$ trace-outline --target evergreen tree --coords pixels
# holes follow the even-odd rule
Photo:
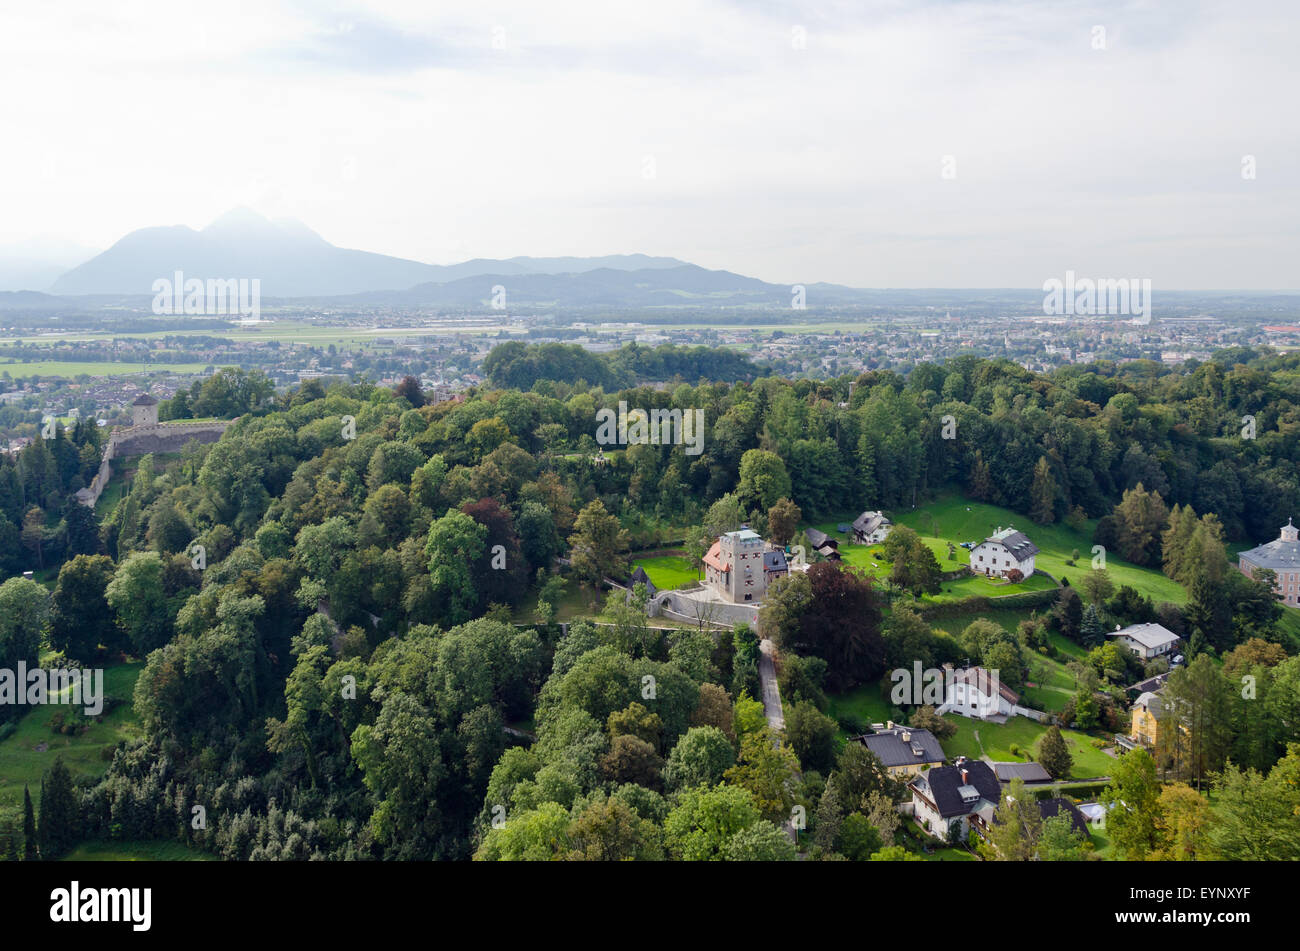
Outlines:
[[[59,858],[80,840],[80,809],[71,774],[59,756],[42,782],[38,838],[42,860]]]
[[[1056,522],[1055,503],[1059,490],[1046,457],[1042,455],[1035,467],[1030,495],[1030,516],[1036,523],[1044,525]]]
[[[1068,779],[1072,768],[1072,758],[1058,726],[1052,725],[1046,732],[1040,742],[1038,757],[1040,763],[1051,775],[1053,779],[1060,780]]]
[[[35,861],[38,857],[38,841],[35,816],[29,787],[24,785],[24,820],[23,825],[24,847],[23,857],[24,861]]]
[[[1102,643],[1105,633],[1104,625],[1094,604],[1089,604],[1082,614],[1079,631],[1079,637],[1082,644],[1090,648],[1095,647]]]

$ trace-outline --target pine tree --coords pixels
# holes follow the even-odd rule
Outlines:
[[[24,846],[23,861],[35,861],[38,857],[36,824],[32,800],[29,789],[25,784],[24,789],[24,817],[23,826]]]
[[[1059,490],[1045,456],[1041,456],[1035,467],[1031,489],[1031,501],[1030,516],[1036,523],[1044,525],[1056,522],[1055,502]]]
[[[1104,638],[1105,630],[1103,623],[1094,604],[1089,604],[1083,612],[1080,624],[1080,640],[1085,646],[1092,647],[1099,645]]]
[[[78,800],[70,772],[59,756],[42,783],[38,838],[42,858],[46,860],[57,858],[66,853],[80,838],[80,814]]]
[[[1040,763],[1054,779],[1059,780],[1068,779],[1073,765],[1071,756],[1058,726],[1052,725],[1046,732],[1040,742],[1038,758]]]
[[[983,458],[982,451],[977,449],[972,464],[969,488],[971,496],[977,500],[986,502],[995,500],[991,475],[988,467]]]

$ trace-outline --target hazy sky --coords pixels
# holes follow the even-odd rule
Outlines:
[[[468,258],[634,252],[670,255],[779,282],[831,281],[869,287],[1036,287],[1071,268],[1082,277],[1149,277],[1158,288],[1300,288],[1300,138],[1296,118],[1300,3],[1278,2],[773,2],[698,0],[338,3],[146,0],[63,2],[0,6],[0,247],[46,237],[102,248],[134,228],[163,224],[201,226],[236,204],[301,220],[337,244],[444,264]],[[1257,178],[1242,178],[1246,155],[1255,156]]]

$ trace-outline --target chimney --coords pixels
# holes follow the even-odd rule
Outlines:
[[[964,768],[961,769],[962,785],[968,785],[968,771]]]
[[[904,743],[909,743],[911,739],[911,732],[906,730],[901,733],[901,738]]]
[[[895,725],[892,720],[888,720],[886,724],[886,730],[893,730]]]

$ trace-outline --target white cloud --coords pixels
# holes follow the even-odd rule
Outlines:
[[[1150,277],[1158,287],[1295,287],[1300,157],[1292,120],[1298,82],[1287,40],[1300,18],[1288,3],[1197,3],[1161,10],[1144,3],[976,3],[785,5],[755,12],[747,4],[672,0],[648,4],[484,3],[449,12],[398,0],[320,9],[297,3],[70,3],[0,11],[1,187],[0,245],[51,232],[97,247],[145,225],[184,223],[198,227],[236,203],[299,218],[336,243],[442,263],[474,256],[645,253],[669,254],[778,281],[830,280],[866,286],[1034,286],[1065,271]],[[1241,180],[1242,155],[1257,156],[1258,179]],[[1107,50],[1092,49],[1093,25],[1106,26]],[[956,180],[939,175],[948,154],[956,160]],[[806,29],[806,49],[791,43],[794,26]],[[646,156],[654,157],[655,178],[642,177]]]

